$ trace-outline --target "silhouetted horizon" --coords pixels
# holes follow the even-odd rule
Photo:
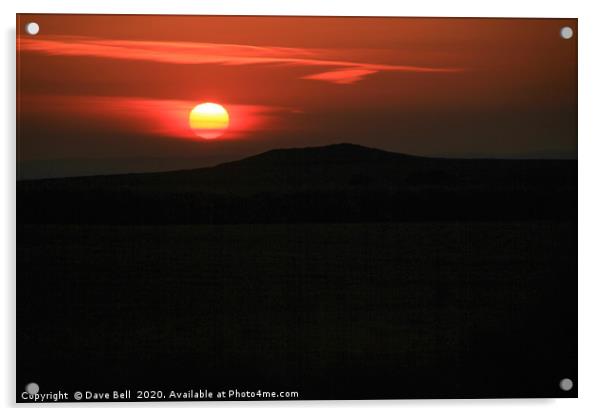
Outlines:
[[[150,223],[230,223],[329,222],[366,222],[424,220],[565,218],[572,216],[577,186],[577,160],[534,160],[429,158],[395,153],[348,143],[327,146],[272,150],[238,160],[204,168],[161,172],[73,177],[19,181],[17,187],[22,203],[19,220],[25,222]],[[179,211],[177,217],[166,215],[171,210]]]
[[[486,155],[469,157],[423,155],[399,152],[343,141],[330,144],[312,146],[292,147],[278,147],[241,156],[237,158],[223,158],[224,160],[203,163],[198,161],[203,157],[191,157],[177,160],[157,158],[124,158],[110,159],[104,158],[80,160],[77,164],[75,160],[49,160],[22,162],[17,162],[17,181],[53,179],[98,176],[108,176],[153,173],[163,173],[212,168],[231,163],[241,162],[276,152],[296,152],[311,149],[322,149],[351,148],[371,150],[402,156],[426,159],[449,160],[485,160],[562,161],[577,160],[575,155],[563,157],[507,157]],[[103,165],[110,165],[111,160],[120,161],[122,166],[139,162],[145,162],[146,168],[139,168],[130,171],[126,168],[122,168],[115,172],[108,172],[104,171],[94,172],[103,168],[94,165],[94,161],[98,161]],[[83,172],[87,169],[92,172],[85,174],[74,173],[79,170]],[[72,171],[70,175],[60,170]],[[168,161],[167,166],[162,168],[160,166]],[[34,166],[36,163],[44,167]],[[179,167],[170,165],[184,165]]]

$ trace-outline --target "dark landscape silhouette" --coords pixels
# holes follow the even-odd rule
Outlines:
[[[314,148],[275,150],[211,168],[174,172],[18,181],[18,350],[19,386],[31,381],[73,390],[108,388],[298,390],[300,399],[572,396],[577,393],[559,391],[557,382],[566,376],[576,380],[576,304],[556,305],[558,293],[576,301],[576,160],[485,160],[437,159],[403,155],[347,144]]]
[[[366,222],[423,220],[534,219],[573,218],[576,212],[577,161],[570,160],[437,159],[403,155],[350,144],[339,144],[324,147],[274,150],[238,161],[202,169],[157,173],[101,176],[25,181],[18,182],[19,221],[39,223],[162,224],[345,222]]]

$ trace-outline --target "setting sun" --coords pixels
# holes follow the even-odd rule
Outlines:
[[[220,137],[229,126],[229,115],[226,109],[221,105],[213,103],[203,103],[194,107],[191,111],[189,117],[189,125],[195,134],[205,139],[214,139]]]

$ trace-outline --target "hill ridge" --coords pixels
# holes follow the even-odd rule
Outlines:
[[[372,162],[376,160],[395,160],[420,158],[421,157],[406,154],[393,152],[346,142],[338,143],[320,146],[314,146],[283,148],[272,149],[234,161],[226,162],[213,167],[217,167],[237,165],[265,163],[273,164],[294,163],[322,163],[326,162],[331,163]]]

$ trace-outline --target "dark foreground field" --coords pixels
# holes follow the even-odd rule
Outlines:
[[[576,226],[574,222],[550,222],[231,225],[120,226],[116,225],[18,225],[18,343],[17,347],[18,391],[30,380],[39,383],[43,392],[62,390],[179,389],[298,391],[301,399],[469,397],[574,397],[578,389],[565,393],[558,388],[559,379],[567,377],[577,380]]]

